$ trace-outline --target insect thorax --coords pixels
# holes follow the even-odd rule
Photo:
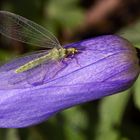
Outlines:
[[[76,54],[78,51],[76,48],[69,48],[67,49],[66,50],[66,54],[67,56]]]
[[[56,60],[65,58],[71,55],[73,55],[77,53],[79,51],[75,48],[62,48],[58,49],[54,48],[52,52],[53,59]]]

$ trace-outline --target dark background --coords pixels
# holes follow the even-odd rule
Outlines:
[[[66,44],[71,42],[106,34],[118,34],[124,37],[130,41],[139,48],[140,44],[140,0],[68,0],[0,0],[0,9],[9,11],[23,16],[40,24],[56,35],[62,44]],[[20,129],[0,129],[0,140],[139,140],[140,138],[140,80],[139,78],[133,87],[123,93],[115,95],[74,107],[59,113],[45,122],[36,126]],[[20,43],[0,36],[0,62],[2,63],[13,58],[18,55],[32,51],[40,50],[41,48]]]

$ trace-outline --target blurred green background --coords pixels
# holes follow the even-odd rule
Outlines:
[[[140,45],[140,0],[123,0],[123,4],[121,0],[50,0],[0,0],[0,6],[1,10],[7,10],[23,16],[38,23],[45,27],[56,35],[62,44],[66,44],[72,42],[105,34],[118,34],[124,37],[130,41],[135,45],[139,47]],[[71,108],[59,113],[45,122],[41,124],[31,127],[19,129],[0,129],[0,140],[139,140],[140,138],[140,79],[139,77],[135,84],[132,88],[125,92],[108,97]],[[33,46],[29,46],[25,44],[4,38],[3,36],[0,36],[0,63],[4,63],[4,62],[13,58],[16,56],[27,52],[39,50],[40,48]]]

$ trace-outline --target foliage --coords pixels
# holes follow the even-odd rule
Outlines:
[[[19,129],[0,129],[0,139],[3,140],[59,140],[105,140],[138,140],[140,137],[140,120],[139,122],[140,114],[140,79],[138,79],[134,86],[129,90],[123,93],[104,98],[104,99],[88,103],[71,108],[60,113],[53,117],[47,121],[39,125],[27,128]],[[60,1],[56,0],[18,0],[12,0],[14,1],[6,0],[1,5],[1,10],[8,10],[16,13],[42,24],[53,32],[57,35],[59,35],[59,31],[68,28],[74,31],[74,30],[79,24],[83,19],[83,10],[78,3],[78,0],[64,0]],[[37,49],[30,46],[28,48],[24,45],[14,44],[9,42],[3,41],[3,38],[1,38],[0,60],[11,59],[14,54],[33,50]],[[140,21],[135,27],[133,25],[129,27],[121,32],[124,37],[131,41],[138,46],[140,41]],[[20,45],[22,49],[18,49]],[[68,7],[74,7],[72,8],[66,8]]]

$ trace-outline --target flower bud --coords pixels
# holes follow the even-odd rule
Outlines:
[[[17,59],[5,65],[0,68],[0,96],[1,94],[0,103],[0,127],[12,128],[10,127],[16,128],[28,126],[39,123],[47,119],[58,112],[72,106],[93,100],[101,98],[105,96],[118,93],[127,89],[132,86],[139,74],[140,67],[139,66],[139,60],[136,49],[126,40],[120,37],[113,35],[107,35],[95,38],[82,41],[70,44],[65,46],[65,48],[76,48],[78,52],[68,58],[64,58],[62,61],[54,62],[47,64],[43,67],[40,66],[29,72],[20,73],[16,74],[17,73],[12,72],[21,65],[30,60],[34,59],[35,54]],[[41,78],[40,78],[45,72],[45,76],[42,82],[38,82]]]

